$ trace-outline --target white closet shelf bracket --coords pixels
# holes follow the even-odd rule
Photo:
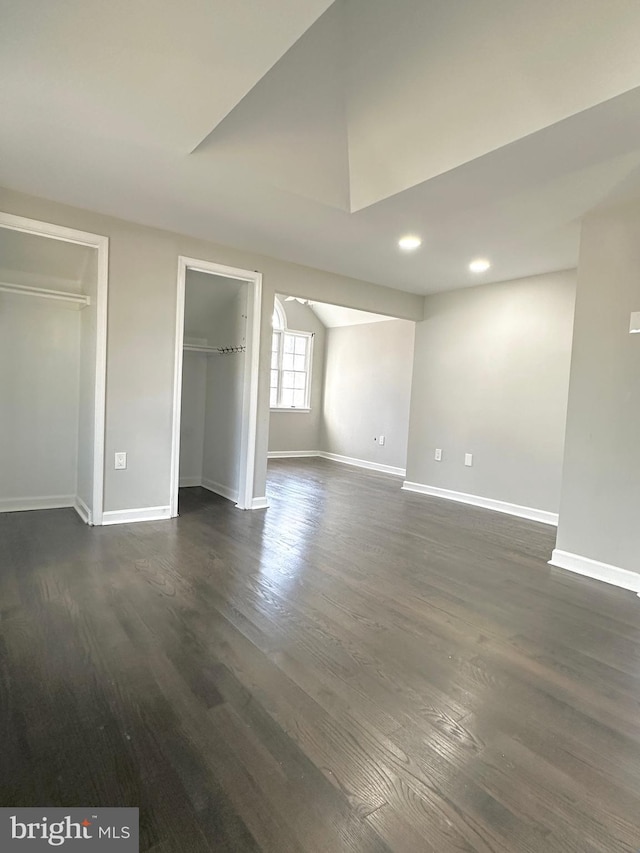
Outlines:
[[[91,299],[87,295],[30,286],[13,284],[8,282],[0,282],[0,292],[48,299],[57,301],[79,309],[86,307],[91,304]]]

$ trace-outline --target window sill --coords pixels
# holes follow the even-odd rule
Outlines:
[[[270,410],[272,412],[280,412],[303,413],[310,413],[312,409],[301,407],[271,407]]]

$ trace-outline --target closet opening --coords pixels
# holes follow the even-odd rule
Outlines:
[[[256,441],[261,292],[261,274],[194,259],[179,257],[174,394],[173,434],[171,476],[171,517],[179,515],[179,488],[202,486],[232,501],[241,509],[257,508],[254,498],[254,478]]]
[[[8,512],[73,507],[87,524],[102,524],[103,498],[108,238],[0,212],[0,512]]]

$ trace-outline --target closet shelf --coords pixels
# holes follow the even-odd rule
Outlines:
[[[69,306],[81,309],[91,304],[91,298],[86,295],[29,286],[13,284],[8,282],[0,282],[0,292],[36,297],[44,298],[64,303]]]

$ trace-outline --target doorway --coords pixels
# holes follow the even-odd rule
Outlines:
[[[73,507],[87,524],[102,524],[103,512],[108,244],[106,237],[0,212],[0,396],[4,402],[0,429],[0,512]]]
[[[254,509],[254,492],[262,277],[259,273],[180,256],[178,272],[171,475],[171,517],[178,516],[179,486],[202,486],[231,500],[241,509]]]

